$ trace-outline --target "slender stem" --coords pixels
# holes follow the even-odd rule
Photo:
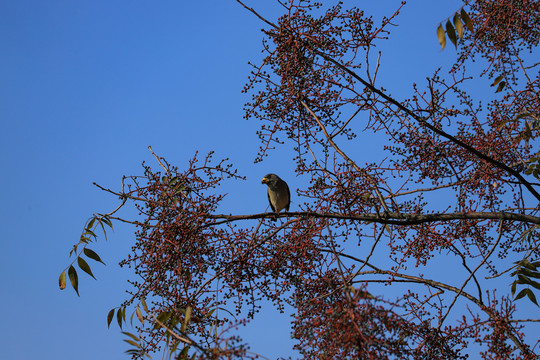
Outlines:
[[[303,100],[300,100],[301,103],[312,116],[318,124],[327,139],[333,148],[357,171],[365,175],[370,183],[371,183],[376,193],[381,205],[387,214],[389,210],[379,189],[378,189],[376,181],[363,169],[362,169],[340,149],[329,134],[324,126],[320,120]]]
[[[275,28],[278,28],[278,26],[266,19],[256,12],[254,9],[247,6],[241,1],[239,0],[235,0],[240,4],[246,9],[251,12],[255,15],[261,20],[271,26]]]
[[[152,146],[148,146],[148,148],[153,155],[161,166],[165,171],[166,173],[170,175],[170,171],[164,166],[160,159],[154,152],[151,147]]]
[[[467,284],[474,275],[479,268],[487,261],[497,247],[502,237],[503,220],[501,220],[499,224],[499,234],[497,240],[490,250],[489,252],[472,272],[462,285],[459,292],[455,296],[452,302],[447,309],[446,313],[440,320],[438,325],[437,330],[440,331],[441,327],[453,306],[457,300],[463,290]],[[479,301],[481,302],[481,297]]]

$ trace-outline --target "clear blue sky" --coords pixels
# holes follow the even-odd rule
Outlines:
[[[158,154],[181,166],[198,149],[202,154],[214,149],[217,158],[229,157],[248,181],[228,185],[227,213],[260,213],[267,207],[265,189],[260,183],[260,177],[270,171],[280,173],[295,189],[294,164],[289,151],[277,151],[261,164],[252,164],[258,148],[257,122],[244,120],[242,108],[247,98],[241,91],[249,73],[247,62],[259,60],[262,23],[233,0],[207,1],[40,1],[18,0],[0,2],[0,153],[2,166],[0,219],[1,231],[0,273],[2,285],[0,300],[0,337],[2,344],[0,358],[14,360],[39,359],[122,359],[127,348],[117,327],[107,330],[106,313],[123,301],[129,270],[120,269],[117,264],[128,252],[134,240],[131,227],[118,225],[108,242],[102,241],[94,248],[108,265],[92,265],[98,282],[80,273],[80,299],[71,288],[61,292],[57,286],[58,274],[69,263],[68,250],[78,239],[85,220],[94,212],[108,212],[116,206],[116,199],[91,186],[93,181],[110,188],[118,188],[122,175],[140,174],[142,160],[156,165],[146,147],[150,144]],[[437,67],[449,64],[456,55],[452,46],[441,52],[435,36],[436,25],[461,7],[459,1],[441,1],[415,0],[406,6],[389,41],[379,45],[383,53],[379,83],[398,97],[405,97],[413,81],[421,82]],[[278,328],[289,321],[266,308],[263,317],[255,322],[247,337],[254,342],[253,350],[268,356],[288,355],[289,330]],[[269,5],[270,1],[249,1],[251,5],[275,21],[278,8]],[[388,1],[370,2],[366,12],[379,16],[398,2]],[[277,334],[270,343],[268,333]]]

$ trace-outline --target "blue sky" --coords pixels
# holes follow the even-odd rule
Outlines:
[[[94,212],[108,212],[116,206],[116,200],[91,185],[94,181],[106,187],[119,188],[122,175],[140,174],[143,159],[154,165],[148,146],[172,163],[183,166],[197,149],[202,155],[211,150],[216,152],[216,158],[229,157],[247,181],[228,184],[227,213],[260,213],[267,207],[265,189],[260,183],[261,175],[277,171],[295,189],[294,165],[290,151],[284,149],[273,152],[263,163],[253,164],[259,143],[255,132],[260,124],[243,119],[243,105],[249,98],[240,92],[249,74],[248,60],[257,62],[261,54],[261,22],[232,0],[206,1],[40,1],[18,0],[0,2],[0,154],[2,162],[0,222],[1,228],[0,274],[2,283],[0,317],[1,358],[17,360],[34,359],[64,359],[129,358],[122,353],[127,348],[117,327],[107,330],[106,313],[123,300],[129,272],[116,265],[128,252],[134,240],[131,228],[119,224],[107,243],[101,239],[95,248],[108,266],[91,264],[98,281],[80,273],[80,299],[71,289],[61,292],[57,286],[58,275],[69,262],[68,252],[79,236],[85,221]],[[421,82],[438,67],[448,65],[456,56],[451,45],[442,53],[435,37],[436,25],[459,9],[461,2],[417,0],[406,6],[389,41],[379,43],[383,53],[378,83],[398,97],[406,97],[413,81]],[[253,350],[268,356],[289,355],[288,330],[271,330],[287,324],[288,318],[278,317],[272,309],[266,309],[246,336],[254,343]],[[397,5],[395,1],[369,2],[366,12],[378,16]],[[279,9],[266,2],[252,0],[249,4],[274,21]],[[277,335],[268,343],[268,332]]]

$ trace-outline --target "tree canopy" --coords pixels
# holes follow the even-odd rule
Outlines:
[[[262,21],[264,58],[254,66],[244,90],[251,98],[245,105],[245,118],[261,123],[256,161],[264,161],[275,147],[287,147],[296,165],[295,172],[310,186],[290,189],[297,199],[296,211],[273,214],[220,214],[219,207],[225,196],[218,186],[226,181],[242,181],[241,173],[227,160],[213,160],[213,154],[195,155],[185,167],[176,166],[155,154],[156,166],[143,164],[144,174],[124,177],[120,190],[99,187],[121,199],[118,208],[107,214],[96,213],[88,220],[80,240],[72,249],[73,263],[66,268],[71,285],[78,291],[77,267],[92,276],[87,259],[102,261],[90,247],[101,231],[106,232],[116,220],[133,224],[136,238],[131,252],[120,264],[134,269],[126,302],[108,312],[108,322],[115,320],[121,326],[135,316],[134,330],[126,333],[134,359],[147,356],[163,347],[176,359],[256,358],[235,331],[256,315],[262,304],[273,304],[278,310],[290,309],[294,314],[291,331],[295,349],[306,359],[467,358],[472,345],[482,359],[535,359],[538,355],[537,337],[529,332],[539,316],[518,311],[523,302],[537,304],[535,293],[540,287],[539,205],[540,151],[536,140],[540,126],[540,79],[537,52],[540,25],[539,3],[531,0],[471,0],[432,29],[443,50],[448,38],[459,50],[452,67],[441,69],[412,85],[408,98],[398,98],[377,83],[381,55],[375,46],[391,35],[390,30],[405,2],[377,21],[350,2],[323,4],[302,0],[279,1],[284,15],[272,20],[240,1],[236,2]],[[368,135],[381,145],[365,155],[354,149]],[[123,206],[136,207],[141,217],[126,219],[116,213]],[[471,80],[488,77],[493,87],[470,87]],[[60,276],[60,288],[66,288],[66,270]]]

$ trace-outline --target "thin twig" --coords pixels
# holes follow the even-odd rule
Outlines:
[[[240,4],[246,9],[251,12],[255,15],[261,20],[266,23],[275,28],[279,28],[275,24],[266,19],[257,13],[254,9],[247,6],[239,0],[235,0]]]
[[[310,113],[321,129],[331,145],[355,170],[365,175],[373,187],[381,205],[384,209],[386,213],[390,212],[379,189],[375,180],[363,169],[362,169],[340,149],[330,136],[327,131],[325,127],[320,120],[306,103],[302,100],[300,100],[301,103],[308,112]]]
[[[151,147],[152,146],[148,146],[148,148],[153,155],[161,166],[165,171],[166,173],[170,175],[170,171],[164,166],[160,159],[154,152]]]
[[[498,229],[499,234],[497,240],[488,253],[471,273],[462,285],[459,292],[455,296],[452,302],[449,306],[444,316],[440,319],[439,324],[436,331],[440,331],[442,325],[444,321],[448,315],[451,309],[457,300],[464,288],[477,271],[489,258],[497,247],[502,237],[502,230],[504,221],[502,219],[499,223],[499,231]],[[480,298],[479,300],[481,303],[482,301]]]

